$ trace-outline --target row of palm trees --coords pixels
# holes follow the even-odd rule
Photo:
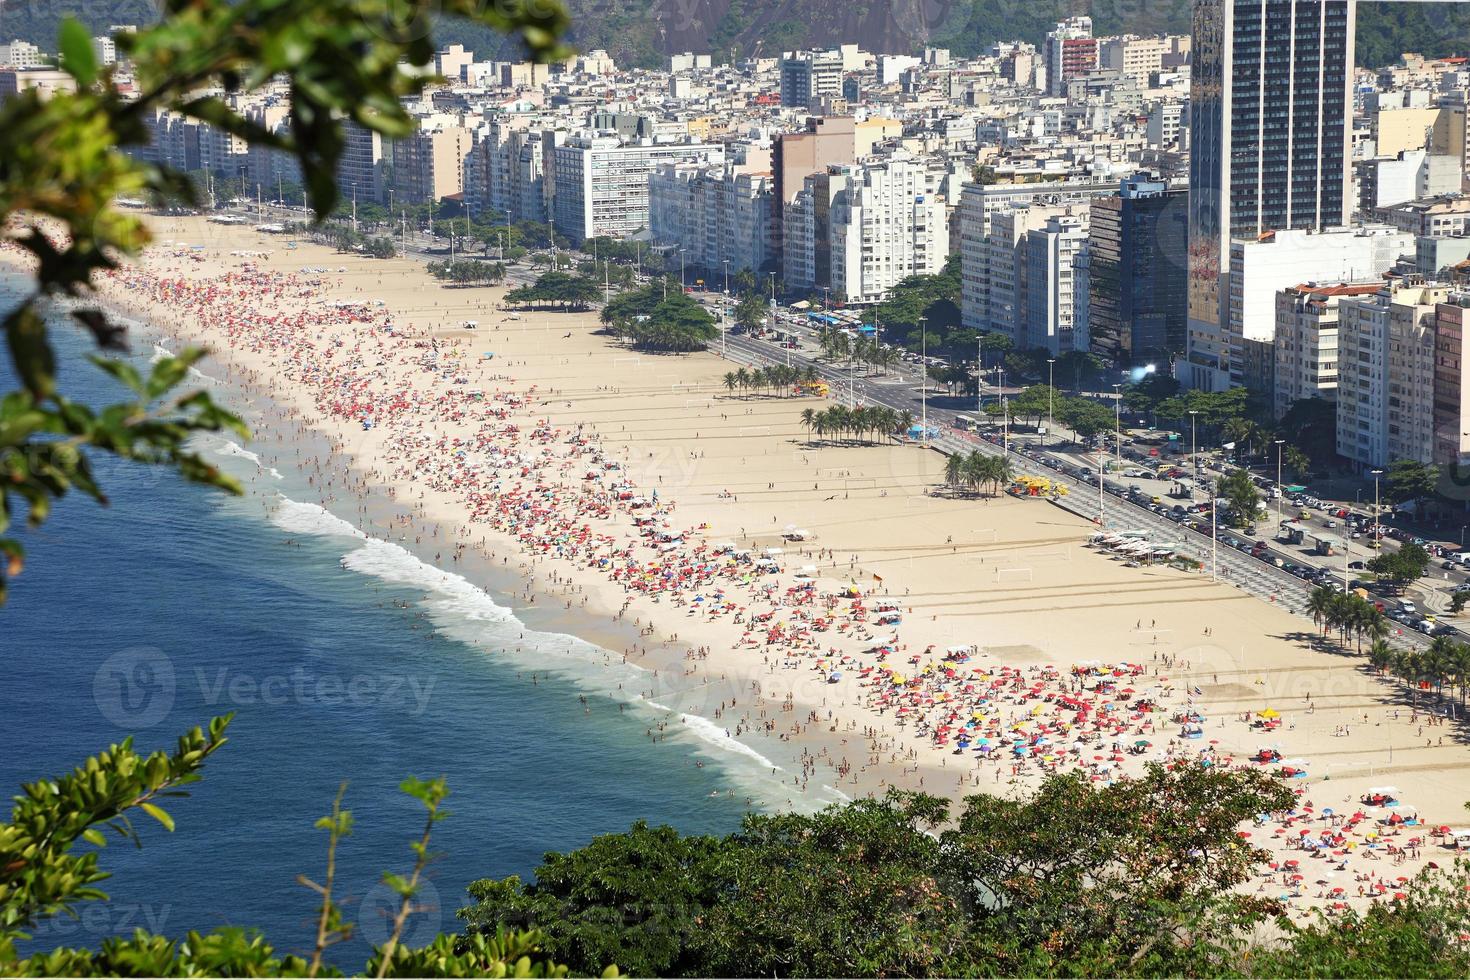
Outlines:
[[[1435,637],[1425,650],[1407,650],[1393,646],[1386,641],[1392,629],[1389,618],[1373,603],[1355,594],[1344,594],[1328,584],[1312,590],[1306,606],[1324,636],[1335,631],[1344,646],[1349,636],[1355,637],[1359,654],[1365,639],[1371,642],[1366,656],[1372,669],[1400,680],[1410,689],[1416,706],[1424,684],[1432,685],[1438,697],[1443,698],[1446,686],[1457,692],[1462,705],[1470,691],[1470,645],[1445,636]]]
[[[1307,609],[1324,637],[1331,632],[1337,632],[1340,644],[1346,644],[1350,635],[1356,638],[1357,649],[1361,654],[1363,639],[1375,642],[1386,639],[1391,631],[1390,620],[1375,604],[1354,593],[1345,593],[1330,585],[1322,585],[1313,590],[1308,597]]]
[[[967,454],[953,454],[947,458],[945,468],[945,482],[957,491],[963,490],[976,493],[987,487],[991,488],[992,495],[998,493],[1002,487],[1010,484],[1014,478],[1014,471],[1010,461],[1004,457],[973,451]]]
[[[870,368],[880,368],[886,372],[901,362],[902,354],[897,348],[885,347],[876,339],[862,336],[854,337],[844,331],[825,325],[819,331],[818,338],[823,356],[829,360],[842,361],[849,365],[856,363],[866,364]]]
[[[1432,685],[1437,697],[1443,702],[1447,686],[1452,696],[1457,690],[1459,703],[1463,706],[1470,691],[1470,646],[1445,636],[1433,638],[1428,648],[1421,651],[1397,649],[1384,642],[1375,643],[1369,654],[1369,660],[1374,669],[1391,675],[1404,683],[1412,692],[1414,707],[1418,706],[1419,695],[1425,684]]]
[[[913,413],[879,406],[850,407],[835,405],[825,410],[804,409],[799,418],[806,429],[824,439],[829,436],[854,439],[871,443],[874,435],[882,433],[891,439],[908,430],[914,423]]]
[[[738,389],[742,394],[751,389],[773,390],[785,394],[793,386],[799,384],[810,384],[819,380],[819,374],[815,366],[798,367],[783,365],[773,365],[768,367],[742,368],[725,374],[721,382],[732,394]]]

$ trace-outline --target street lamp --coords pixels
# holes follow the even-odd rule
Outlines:
[[[1197,478],[1198,472],[1197,445],[1196,432],[1197,410],[1189,410],[1188,414],[1191,416],[1191,462],[1192,476]]]
[[[1278,477],[1275,491],[1277,495],[1277,507],[1278,531],[1282,522],[1282,503],[1284,496],[1282,489],[1282,454],[1285,439],[1278,439],[1274,441],[1278,451]],[[1344,539],[1344,551],[1347,551],[1346,539]]]
[[[729,294],[729,259],[727,258],[722,260],[724,268],[724,292],[727,297]]]
[[[1121,469],[1121,398],[1120,391],[1122,384],[1113,384],[1115,395],[1115,444],[1116,466]]]
[[[921,315],[918,319],[918,323],[921,336],[921,439],[927,439],[927,335],[926,326],[927,318]]]
[[[1009,451],[1008,424],[1009,417],[1008,402],[1004,390],[1004,367],[999,365],[997,369],[998,381],[998,396],[1002,410],[1003,430],[1003,453],[1008,455]]]
[[[1374,524],[1373,537],[1375,554],[1381,547],[1380,489],[1379,479],[1384,471],[1380,469],[1371,470],[1375,483],[1374,506]]]
[[[1050,433],[1054,427],[1054,396],[1053,369],[1056,358],[1048,358],[1048,427],[1047,432]],[[1041,442],[1041,448],[1045,449],[1045,440],[1043,435]]]

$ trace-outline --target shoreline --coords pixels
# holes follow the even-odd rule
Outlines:
[[[1299,785],[1313,795],[1357,792],[1365,738],[1375,754],[1373,728],[1403,728],[1381,685],[1323,652],[1302,650],[1293,617],[1245,595],[1178,572],[1124,569],[1079,546],[1091,525],[1033,501],[939,501],[927,493],[940,468],[932,454],[915,447],[835,447],[804,442],[794,416],[811,400],[726,396],[717,385],[725,364],[712,354],[666,359],[611,347],[577,314],[537,314],[472,333],[455,329],[455,310],[489,309],[469,302],[504,290],[477,289],[425,305],[436,286],[415,263],[338,256],[314,245],[265,263],[228,261],[224,249],[259,236],[192,223],[216,240],[216,256],[154,250],[158,276],[225,287],[238,274],[242,304],[263,284],[276,290],[272,308],[316,310],[295,328],[218,340],[220,330],[144,303],[139,319],[173,318],[190,341],[208,343],[233,380],[283,399],[284,425],[320,429],[333,453],[355,461],[349,480],[318,487],[327,498],[354,493],[359,526],[404,515],[419,532],[454,546],[453,574],[462,574],[479,548],[502,560],[512,612],[530,627],[557,599],[583,638],[601,621],[663,673],[648,701],[719,724],[741,702],[734,730],[751,751],[785,748],[797,756],[801,780],[857,797],[897,785],[942,794],[1023,791],[1048,771],[1077,767],[1108,779],[1152,759],[1216,758],[1239,765],[1260,741],[1329,759]],[[728,590],[782,631],[762,644],[749,621],[697,614],[687,590],[618,588],[580,560],[600,547],[646,574],[648,546],[625,534],[633,512],[584,489],[585,460],[599,460],[636,488],[667,488],[652,512],[693,548],[698,568],[710,564],[707,544],[726,537],[754,550],[778,545],[785,517],[814,533],[814,540],[787,546],[770,591],[719,568],[699,588]],[[465,500],[441,489],[470,465],[444,462],[484,450],[498,463],[469,474],[498,488],[469,501],[531,503],[535,489],[501,486],[516,470],[558,501],[547,522],[574,505],[591,544],[559,557],[539,527],[521,537],[465,520]],[[1105,732],[1059,714],[1058,697],[1102,698],[1100,675],[1068,673],[1075,663],[1124,664],[1161,706],[1197,705],[1207,717],[1209,745],[1170,735],[1166,717],[1135,716]],[[359,433],[347,418],[329,418],[294,372],[323,381],[314,359],[351,362],[346,376],[372,390],[353,395],[375,416]],[[978,705],[979,732],[1051,731],[1006,766],[952,747],[955,734],[977,727],[964,716]],[[1393,766],[1408,801],[1436,798],[1439,810],[1470,794],[1455,765]],[[382,295],[387,318],[439,319],[382,332],[378,313],[354,324],[319,308],[340,296],[352,284]],[[873,610],[892,604],[903,632],[889,662],[862,652],[887,631]],[[1349,744],[1325,733],[1371,706],[1385,716]],[[449,393],[477,383],[494,396],[473,402],[505,424],[487,426]],[[1280,728],[1257,733],[1251,717],[1268,704],[1292,713]],[[1118,749],[1137,734],[1169,745],[1134,760]],[[1039,749],[1065,735],[1097,743],[1083,750]],[[280,298],[314,275],[319,279],[295,308]],[[377,515],[361,495],[383,487],[389,514]],[[875,608],[856,613],[838,596],[851,588]],[[381,421],[382,406],[414,399],[400,419]],[[811,585],[789,585],[800,563],[814,564]],[[971,671],[998,692],[977,701]],[[190,285],[177,290],[182,310],[200,302]],[[301,272],[310,259],[345,272]],[[949,646],[971,650],[962,661],[940,655]],[[308,327],[326,347],[302,341]]]

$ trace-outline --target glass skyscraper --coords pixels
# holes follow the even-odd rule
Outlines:
[[[1352,213],[1349,196],[1355,0],[1195,0],[1190,117],[1191,160],[1189,216],[1189,338],[1187,362],[1176,373],[1187,386],[1220,391],[1242,381],[1242,338],[1230,336],[1228,303],[1230,239],[1259,237],[1283,229],[1320,229],[1345,226]]]

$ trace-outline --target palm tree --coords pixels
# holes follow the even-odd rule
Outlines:
[[[1307,608],[1319,630],[1325,635],[1327,616],[1331,609],[1332,602],[1335,596],[1335,591],[1332,587],[1323,585],[1318,587],[1311,592],[1308,599]]]
[[[966,460],[959,454],[953,454],[946,457],[944,479],[946,484],[955,489],[959,489],[966,479]]]
[[[1385,640],[1380,639],[1374,641],[1370,646],[1368,653],[1369,662],[1372,669],[1380,673],[1389,668],[1394,661],[1395,651]]]
[[[809,439],[810,434],[816,423],[816,411],[812,408],[808,407],[801,412],[800,419],[802,425],[807,429]]]
[[[739,382],[735,372],[726,372],[722,380],[728,392],[733,393]]]
[[[742,393],[751,383],[751,377],[750,373],[745,367],[741,367],[735,373],[736,382]]]

